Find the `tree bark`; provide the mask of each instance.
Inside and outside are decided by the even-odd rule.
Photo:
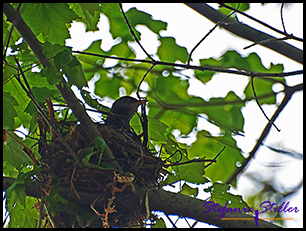
[[[220,213],[211,211],[206,214],[202,213],[209,210],[203,207],[203,206],[206,201],[191,197],[181,194],[165,191],[162,189],[154,189],[149,194],[149,207],[150,211],[162,211],[166,214],[171,215],[171,214],[178,215],[181,217],[189,217],[215,226],[227,228],[280,228],[279,226],[262,220],[258,220],[258,226],[255,226],[255,220],[220,220]],[[79,200],[75,193],[71,193],[71,188],[60,188],[59,193],[63,198],[69,198],[69,201],[81,206],[90,206],[96,198],[102,195],[98,193],[90,193],[78,191]],[[25,183],[26,191],[25,189],[26,195],[37,198],[41,198],[39,183],[37,182]],[[225,213],[224,218],[229,218],[236,217],[249,219],[254,217],[245,213],[231,213]],[[14,182],[15,178],[3,177],[3,190],[6,190]],[[146,190],[142,187],[137,187],[135,184],[135,188],[142,198],[143,204],[145,200]],[[131,194],[129,200],[131,200],[135,203],[139,203],[139,194]],[[104,208],[104,205],[98,199],[95,204],[95,208]],[[145,211],[144,204],[142,209]]]

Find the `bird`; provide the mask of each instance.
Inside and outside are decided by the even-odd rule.
[[[130,130],[130,124],[129,124],[131,119],[135,114],[136,113],[139,106],[144,104],[148,101],[146,98],[142,98],[139,100],[134,98],[130,96],[123,96],[116,100],[113,104],[110,111],[105,120],[105,125],[111,125],[117,128],[123,128],[129,130]]]

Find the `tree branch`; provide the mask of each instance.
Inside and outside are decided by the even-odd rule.
[[[86,52],[77,51],[73,51],[74,53],[78,53],[88,55],[95,56],[103,58],[108,58],[112,59],[125,61],[136,62],[148,63],[156,66],[159,65],[175,67],[178,67],[186,69],[190,69],[202,71],[210,71],[222,73],[225,73],[241,75],[245,76],[262,77],[266,78],[267,77],[284,77],[296,75],[303,74],[303,70],[294,71],[290,72],[274,73],[269,73],[255,72],[245,71],[235,70],[227,68],[214,67],[206,66],[201,66],[184,64],[176,63],[172,63],[161,61],[159,61],[153,62],[149,60],[139,59],[133,59],[125,58],[110,56],[102,55]]]
[[[219,26],[238,36],[251,41],[257,42],[269,39],[278,39],[274,37],[253,28],[247,25],[243,24],[238,24],[235,20],[228,18],[228,24],[222,24]],[[281,54],[298,62],[303,64],[303,51],[289,44],[282,41],[278,41],[280,42],[275,43],[260,44]],[[211,7],[206,4],[200,3],[184,3],[202,15],[215,23],[216,23],[226,16],[224,14],[215,10]]]
[[[303,90],[303,83],[292,87],[285,86],[285,96],[281,103],[273,115],[270,121],[268,122],[259,138],[255,145],[253,149],[250,153],[247,159],[245,159],[241,166],[235,171],[225,183],[229,184],[242,172],[249,162],[255,155],[255,154],[264,140],[267,136],[273,123],[281,112],[285,107],[290,100],[293,94],[297,91]]]
[[[290,37],[290,38],[298,41],[303,42],[303,39],[296,37],[292,35],[289,35],[286,31],[284,26],[282,14],[282,10],[284,5],[284,3],[282,3],[281,10],[281,19],[284,31],[281,31],[271,26],[266,23],[259,20],[249,15],[244,12],[229,6],[224,3],[219,3],[220,5],[220,7],[224,7],[230,10],[232,10],[243,15],[248,18],[270,29],[276,32],[286,36],[286,37]]]
[[[210,224],[221,227],[232,228],[275,228],[280,228],[276,225],[259,219],[257,227],[254,220],[220,220],[220,213],[211,211],[207,213],[202,213],[209,210],[203,206],[205,201],[199,199],[176,193],[165,191],[161,189],[154,189],[149,195],[149,207],[150,211],[162,211],[167,214],[173,214],[178,215],[181,217],[189,217]],[[73,193],[71,194],[71,188],[60,188],[59,193],[61,196],[78,205],[83,206],[90,206],[96,198],[102,195],[99,193],[91,193],[79,191],[77,192],[81,199],[80,199]],[[40,188],[38,182],[25,182],[26,195],[31,197],[40,198]],[[141,195],[143,202],[146,194],[146,189],[140,186],[138,187],[135,186],[138,194],[130,194],[129,200],[133,201],[135,203],[139,203],[139,195]],[[225,214],[224,218],[228,218],[235,217],[251,219],[255,217],[245,213],[236,213],[230,212]],[[11,185],[12,185],[15,179],[8,177],[3,177],[3,190],[5,190]],[[95,208],[101,208],[102,211],[105,203],[98,200],[95,204]],[[143,211],[145,215],[145,208],[143,205]],[[120,206],[120,202],[115,207]]]
[[[22,18],[19,13],[12,5],[8,3],[3,3],[3,11],[7,18],[14,26],[26,41],[36,56],[44,67],[48,67],[54,69],[50,62],[47,61],[42,53],[43,49],[42,45],[34,34]],[[81,102],[77,99],[72,90],[63,84],[63,86],[59,85],[56,85],[57,88],[71,109],[72,109],[75,116],[81,123],[84,133],[90,140],[94,140],[96,136],[97,137],[101,137],[103,140],[103,137],[99,131],[86,112],[85,108],[82,106]],[[107,144],[104,151],[105,158],[114,159],[112,152]],[[118,162],[112,160],[111,164],[113,164],[116,168],[120,168]]]
[[[267,120],[275,127],[278,132],[280,132],[280,128],[279,130],[278,128],[275,124],[275,123],[270,120],[264,111],[260,104],[258,100],[258,97],[257,97],[254,85],[253,77],[251,75],[251,85],[255,100],[258,106]]]
[[[188,58],[187,65],[191,64],[190,63],[192,54],[199,45],[214,31],[220,24],[231,16],[235,11],[233,11],[227,16],[225,16],[222,20],[218,21],[212,29],[207,33],[206,34],[196,45],[191,51]]]
[[[126,23],[130,31],[130,32],[140,47],[144,52],[147,55],[148,59],[149,57],[154,64],[155,61],[147,52],[141,44],[139,40],[133,30],[130,24],[128,19],[127,18],[125,13],[122,7],[122,5],[123,4],[119,3],[119,6],[124,17]]]

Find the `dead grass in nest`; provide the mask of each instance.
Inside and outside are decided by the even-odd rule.
[[[42,175],[46,185],[46,190],[52,190],[55,179],[60,179],[61,187],[66,187],[71,189],[71,193],[77,194],[78,191],[84,191],[88,193],[101,193],[101,196],[95,200],[92,204],[88,205],[92,210],[96,216],[98,223],[95,218],[87,222],[87,226],[92,227],[96,226],[103,227],[111,227],[115,226],[124,227],[129,227],[143,225],[143,221],[147,216],[144,199],[137,191],[138,186],[144,187],[148,192],[153,188],[158,187],[158,181],[161,177],[160,173],[163,163],[160,158],[156,157],[149,149],[143,146],[141,142],[122,130],[110,127],[103,124],[97,124],[98,128],[102,135],[105,141],[109,146],[121,168],[120,170],[105,170],[97,168],[85,169],[77,165],[60,140],[56,138],[51,144],[41,144],[40,148],[42,167]],[[62,133],[68,143],[78,156],[84,150],[95,145],[93,141],[87,140],[79,126],[73,124]],[[131,197],[135,197],[136,194],[139,198],[139,203],[131,203]],[[94,154],[90,159],[93,163],[98,161],[100,157]],[[103,203],[105,207],[95,207],[96,200]],[[93,182],[92,177],[98,180],[99,184]],[[106,161],[103,157],[101,161]]]

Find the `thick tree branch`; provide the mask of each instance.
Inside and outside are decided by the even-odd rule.
[[[279,226],[273,224],[262,220],[258,220],[258,226],[255,226],[255,220],[220,220],[220,213],[212,211],[204,214],[208,209],[203,207],[205,201],[199,199],[176,193],[168,192],[161,189],[155,189],[149,193],[149,207],[151,211],[162,211],[169,215],[170,214],[174,214],[183,217],[189,217],[210,224],[221,227],[232,228],[279,228]],[[100,193],[90,193],[78,191],[79,198],[73,193],[71,194],[71,188],[62,188],[58,191],[62,197],[67,198],[72,202],[81,206],[88,206],[93,203],[93,201],[101,195]],[[40,188],[38,182],[25,183],[26,189],[26,195],[37,198],[40,198]],[[241,218],[255,218],[247,213],[225,213],[224,218],[238,217]],[[14,181],[15,178],[3,177],[3,187],[5,191]],[[137,192],[141,195],[143,201],[145,201],[146,188],[140,187],[136,187]],[[139,194],[130,194],[129,200],[131,200],[135,203],[139,203]],[[98,200],[95,204],[95,208],[104,208],[104,203]],[[145,213],[145,208],[143,207],[144,215]],[[120,206],[119,202],[116,206]]]
[[[220,7],[224,7],[228,9],[233,10],[233,11],[243,15],[248,18],[268,28],[289,38],[294,39],[298,41],[303,42],[303,39],[297,37],[292,35],[288,34],[285,29],[282,15],[282,11],[284,4],[285,3],[282,3],[281,10],[281,19],[283,27],[283,29],[285,30],[281,31],[273,27],[268,24],[257,19],[249,15],[244,12],[229,6],[224,3],[219,3]]]
[[[228,23],[226,24],[222,24],[219,26],[238,36],[243,38],[254,42],[258,42],[269,39],[278,39],[244,24],[240,24],[236,21],[229,18],[227,19]],[[274,42],[262,44],[261,45],[271,49],[279,53],[300,63],[303,63],[303,51],[283,41],[277,41],[279,42]],[[225,17],[225,15],[217,11],[211,7],[206,4],[202,3],[184,3],[202,15],[215,23],[221,20]]]
[[[43,54],[42,55],[43,48],[41,44],[32,31],[25,22],[22,18],[19,12],[9,3],[3,3],[3,11],[6,16],[8,21],[10,21],[13,25],[27,42],[33,52],[40,61],[45,61],[45,58]],[[43,65],[45,65],[44,62]]]

